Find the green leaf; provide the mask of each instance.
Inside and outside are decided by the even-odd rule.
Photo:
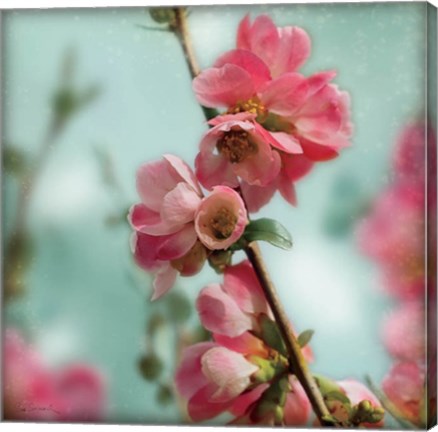
[[[343,393],[339,391],[332,391],[328,393],[327,393],[324,395],[327,400],[335,400],[339,401],[344,404],[349,406],[352,404],[351,403],[348,397]]]
[[[157,387],[156,398],[157,402],[162,405],[167,405],[172,402],[173,398],[173,394],[172,389],[169,385],[164,384],[160,384],[158,388]]]
[[[290,234],[285,227],[275,220],[267,218],[262,218],[250,222],[246,228],[244,234],[245,239],[250,242],[259,240],[268,242],[276,246],[287,250],[292,247],[292,239]]]
[[[138,363],[138,367],[139,371],[145,380],[149,381],[153,381],[157,379],[160,375],[163,369],[163,364],[161,360],[157,355],[153,354],[150,354],[143,356],[139,359]]]
[[[304,348],[310,341],[313,336],[314,332],[314,330],[310,329],[302,332],[298,337],[298,342],[301,348]]]
[[[3,167],[6,172],[18,176],[22,176],[25,172],[28,167],[28,160],[26,154],[21,150],[16,147],[11,146],[7,145],[9,146],[5,146],[3,153]]]
[[[261,334],[262,340],[266,342],[269,346],[277,351],[281,354],[287,357],[288,355],[285,345],[280,332],[276,323],[267,316],[263,314],[260,320],[261,330]]]

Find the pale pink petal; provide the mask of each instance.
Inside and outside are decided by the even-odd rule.
[[[170,167],[167,161],[161,160],[162,161],[153,162],[142,165],[138,170],[136,178],[137,190],[143,203],[147,207],[151,210],[159,213],[164,195],[174,188],[178,182],[178,178],[170,171]]]
[[[229,408],[233,401],[220,402],[216,401],[210,402],[212,396],[217,390],[217,385],[210,383],[198,390],[190,399],[188,403],[188,413],[191,419],[195,422],[199,422],[213,418],[220,414]]]
[[[425,391],[425,377],[424,370],[419,367],[415,362],[405,362],[394,365],[391,369],[389,373],[382,382],[382,388],[387,396],[396,406],[401,412],[405,416],[410,420],[417,424],[420,420],[420,410]]]
[[[269,203],[275,193],[277,189],[276,183],[275,181],[265,186],[261,186],[249,185],[248,183],[241,181],[241,189],[248,211],[252,213],[258,212],[262,207]]]
[[[63,371],[56,377],[56,384],[55,384],[58,402],[57,409],[61,411],[58,419],[59,421],[80,422],[96,422],[102,419],[104,413],[105,399],[105,386],[103,377],[96,370],[84,365],[74,365]]]
[[[174,226],[183,225],[194,220],[195,213],[200,204],[201,200],[200,196],[198,195],[188,183],[181,182],[171,191],[165,195],[162,203],[161,214],[161,219],[170,225]]]
[[[226,123],[230,121],[239,122],[252,122],[256,119],[257,115],[257,114],[252,113],[248,112],[244,111],[246,112],[241,112],[233,114],[223,114],[219,115],[212,119],[208,121],[208,124],[212,126],[217,126],[217,125]]]
[[[128,217],[128,219],[134,229],[143,233],[158,236],[171,234],[181,229],[181,223],[169,222],[165,220],[158,214],[155,211],[151,210],[142,204],[138,204],[131,207]]]
[[[178,157],[174,155],[168,154],[164,154],[163,157],[172,167],[181,179],[190,185],[197,194],[202,198],[202,193],[195,175],[190,167],[182,160]]]
[[[218,345],[212,342],[202,342],[190,346],[184,349],[181,360],[176,371],[175,380],[176,387],[180,395],[189,400],[194,394],[208,383],[207,379],[202,372],[201,359],[204,354],[210,349]]]
[[[311,412],[311,405],[303,388],[296,378],[291,376],[289,380],[292,390],[288,393],[284,410],[284,421],[286,426],[297,426],[306,424],[309,419]]]
[[[295,188],[292,181],[286,176],[282,174],[279,178],[278,185],[278,189],[283,198],[289,203],[294,206],[298,205],[297,204],[297,200]]]
[[[302,154],[303,150],[301,146],[300,141],[292,135],[284,132],[270,132],[274,139],[271,143],[272,146],[285,153],[292,154]]]
[[[296,70],[305,63],[310,54],[311,42],[309,37],[305,30],[299,27],[285,27],[279,29],[279,45],[276,55],[275,62],[271,67],[272,76],[279,76],[285,73],[292,72]]]
[[[403,304],[388,317],[384,324],[383,338],[386,347],[391,355],[404,360],[419,361],[424,361],[426,352],[425,349],[425,320],[424,305],[419,302],[408,302]]]
[[[239,101],[245,101],[251,98],[255,93],[255,89],[249,73],[242,68],[231,64],[227,64],[219,68],[214,68],[206,69],[193,80],[193,89],[199,103],[207,107],[213,107],[222,106],[229,107],[233,106]]]
[[[268,142],[265,141],[262,137],[255,133],[250,133],[251,139],[257,146],[257,153],[248,157],[243,161],[239,163],[233,164],[233,169],[236,175],[249,184],[260,186],[264,186],[273,181],[280,171],[281,165],[281,159],[278,153],[272,150]]]
[[[262,340],[255,336],[250,332],[246,332],[236,337],[231,337],[220,334],[217,333],[213,334],[214,340],[220,345],[233,351],[246,355],[250,354],[255,355],[262,357],[266,357],[268,354],[268,350],[262,341]]]
[[[196,175],[202,185],[210,191],[215,185],[222,184],[233,188],[238,186],[238,181],[230,163],[220,154],[214,153],[218,138],[218,134],[223,132],[214,127],[205,134],[200,144],[200,151],[195,160]],[[219,127],[222,123],[218,123]]]
[[[269,70],[265,63],[256,55],[249,51],[238,49],[227,52],[218,58],[214,65],[215,68],[219,68],[227,64],[233,64],[247,71],[251,77],[254,87],[256,91],[264,84],[268,82],[271,78]]]
[[[308,96],[308,87],[307,80],[301,75],[297,73],[287,73],[276,79],[271,81],[262,88],[260,92],[260,99],[264,106],[272,113],[283,116],[287,116],[291,115],[300,107],[301,107]]]
[[[153,287],[154,291],[151,300],[153,301],[158,299],[168,292],[173,286],[177,278],[178,272],[168,264],[160,269],[155,276],[154,282],[153,283]]]
[[[152,236],[139,232],[133,234],[131,241],[131,247],[133,248],[134,258],[137,264],[144,269],[148,271],[152,271],[157,270],[163,266],[163,262],[157,258],[157,251],[163,242],[168,237]]]
[[[294,182],[300,179],[308,173],[312,168],[314,163],[304,155],[294,155],[282,154],[282,170],[284,174],[288,177],[290,181]]]
[[[206,352],[201,359],[203,373],[210,381],[216,384],[218,388],[211,397],[210,401],[221,402],[226,402],[234,399],[244,391],[251,384],[250,376],[258,370],[258,367],[246,360],[244,356],[235,352],[229,350],[223,347],[215,347]]]
[[[187,224],[181,230],[176,233],[166,237],[157,248],[156,253],[157,259],[165,261],[168,260],[173,260],[181,257],[188,253],[195,243],[197,239],[197,235],[194,228],[193,224]]]
[[[309,97],[313,95],[320,90],[332,80],[336,75],[336,71],[325,71],[317,73],[307,78],[308,90],[308,95]]]
[[[259,385],[253,389],[245,392],[236,398],[233,404],[229,409],[232,414],[236,416],[241,416],[245,415],[252,404],[259,400],[264,391],[269,387],[269,383]]]
[[[302,147],[305,156],[312,161],[327,161],[335,158],[338,156],[338,152],[334,149],[329,146],[322,145],[300,137],[300,143]]]
[[[233,337],[239,336],[252,328],[252,321],[251,317],[243,312],[236,303],[232,296],[227,295],[219,284],[211,284],[201,290],[200,294],[196,302],[196,306],[202,325],[211,332]]]
[[[252,314],[267,313],[269,308],[262,289],[254,271],[249,261],[245,260],[239,264],[227,267],[225,271],[223,287],[227,294],[234,299],[242,311]]]
[[[254,22],[251,26],[250,23],[249,16],[246,16],[240,23],[237,34],[237,48],[251,51],[258,56],[270,67],[274,61],[279,45],[279,38],[278,31],[276,27],[269,16],[265,15],[259,15],[254,21]]]

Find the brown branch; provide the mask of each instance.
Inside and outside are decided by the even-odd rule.
[[[296,375],[299,381],[303,387],[321,424],[326,425],[334,424],[325,420],[329,418],[330,414],[324,402],[323,397],[309,369],[306,361],[303,356],[301,349],[291,327],[290,323],[269,274],[265,264],[259,247],[256,242],[251,242],[245,249],[246,254],[255,271],[278,325],[289,355],[290,365],[291,372]]]
[[[245,249],[248,258],[252,264],[272,310],[287,348],[290,359],[290,367],[291,373],[295,374],[303,387],[312,405],[314,411],[321,425],[334,426],[333,422],[328,420],[331,416],[326,406],[322,395],[314,379],[302,354],[301,349],[291,327],[289,320],[286,314],[273,284],[270,278],[259,248],[256,242],[252,242]],[[199,74],[200,70],[194,53],[188,28],[186,11],[183,7],[175,8],[175,22],[173,30],[180,41],[190,73],[193,78]],[[208,108],[202,107],[205,117],[208,120],[215,116],[215,111]]]

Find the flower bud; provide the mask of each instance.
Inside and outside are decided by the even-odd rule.
[[[162,362],[158,356],[154,354],[149,354],[140,358],[138,364],[138,368],[140,372],[144,379],[148,381],[152,381],[158,378],[162,371],[163,367]]]
[[[156,7],[158,8],[151,8],[149,9],[149,13],[152,19],[156,22],[162,24],[166,23],[171,24],[174,22],[176,17],[175,10],[172,8]]]

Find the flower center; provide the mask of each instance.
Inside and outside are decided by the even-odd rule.
[[[264,118],[267,114],[267,110],[260,100],[257,96],[256,96],[246,101],[241,102],[237,102],[235,106],[230,108],[228,111],[229,114],[236,114],[242,112],[248,112],[254,114],[256,114],[259,119],[259,117]]]
[[[213,235],[219,240],[221,240],[229,238],[233,232],[237,221],[237,217],[228,209],[222,206],[210,220],[210,225]]]
[[[231,130],[225,133],[218,141],[216,145],[218,151],[232,163],[239,163],[244,161],[248,157],[256,153],[257,153],[257,145],[249,139],[249,133],[241,130],[237,131]]]

